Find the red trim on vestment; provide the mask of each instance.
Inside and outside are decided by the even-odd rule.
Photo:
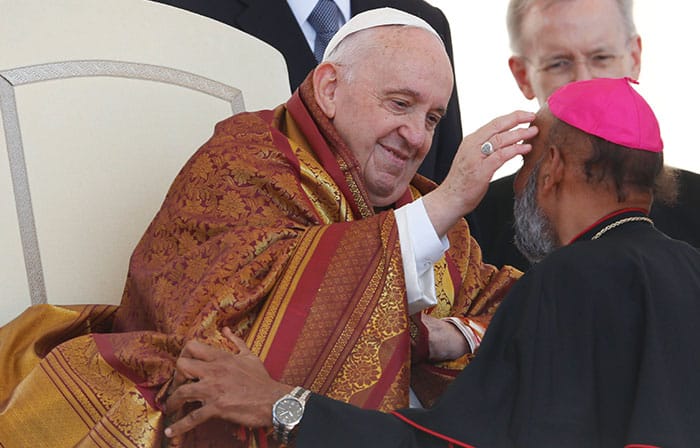
[[[275,124],[276,112],[272,110],[265,110],[255,113],[267,123],[271,131],[270,133],[273,140],[273,146],[285,154],[287,159],[297,172],[299,174],[301,170],[301,165],[298,158],[285,135],[279,131],[278,126]],[[278,118],[283,121],[285,116]]]
[[[274,339],[271,344],[264,364],[270,375],[277,379],[281,377],[289,361],[289,357],[293,352],[318,293],[319,288],[326,276],[326,270],[331,265],[331,261],[335,254],[335,250],[314,250],[318,247],[336,248],[345,233],[347,226],[338,225],[325,228],[317,246],[312,248],[314,251],[312,265],[302,266],[304,272],[299,279],[294,291],[294,296],[290,298],[288,304],[284,310],[284,317],[275,333]]]
[[[91,336],[95,342],[97,348],[100,354],[107,363],[120,374],[132,381],[137,389],[152,408],[157,409],[161,409],[156,400],[157,388],[140,385],[146,380],[125,365],[115,356],[111,342],[107,334],[93,333]]]
[[[260,448],[268,448],[268,443],[267,430],[264,428],[257,428],[257,439]]]
[[[457,377],[462,370],[458,370],[441,367],[435,365],[429,364],[425,365],[426,370],[438,374],[446,376],[453,378]]]
[[[410,338],[407,332],[398,336],[400,339],[393,352],[391,359],[384,368],[382,375],[386,378],[396,378],[402,368],[407,357],[407,354],[410,350]],[[384,380],[377,383],[372,389],[372,393],[362,405],[363,409],[378,409],[383,400],[385,399],[388,391],[387,388],[391,385],[391,381]]]
[[[344,197],[347,198],[354,215],[359,219],[362,215],[346,180],[345,176],[341,170],[335,155],[331,150],[313,118],[304,104],[297,89],[285,105],[311,146],[313,152],[317,156],[323,167],[330,175],[342,192]]]
[[[455,297],[458,296],[462,286],[462,278],[461,273],[455,261],[450,254],[446,251],[444,255],[446,260],[449,273],[453,284],[453,288]]]
[[[391,414],[408,424],[420,430],[433,436],[446,441],[454,445],[465,448],[476,448],[472,445],[470,445],[452,438],[448,436],[438,433],[414,422],[409,419],[403,415],[393,411]]]
[[[603,222],[608,220],[614,217],[624,213],[635,212],[639,212],[648,215],[650,211],[642,208],[623,208],[625,209],[618,210],[603,217],[591,225],[586,228],[569,241],[571,242],[567,244],[571,244],[577,240],[583,235]]]
[[[413,196],[409,187],[406,190],[399,198],[396,202],[396,208],[398,208],[402,206],[410,203],[413,202]]]

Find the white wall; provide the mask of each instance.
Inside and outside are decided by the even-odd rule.
[[[695,28],[700,17],[700,3],[682,1],[636,0],[635,5],[635,20],[638,32],[642,37],[642,69],[638,88],[656,112],[665,144],[665,156],[667,164],[700,173],[700,145],[696,138],[699,128],[695,113],[700,106],[700,85]],[[450,22],[455,58],[455,66],[464,133],[468,134],[494,117],[516,109],[537,110],[537,102],[525,100],[511,76],[507,63],[510,53],[505,22],[507,0],[468,1],[464,0],[427,0],[442,10]],[[520,161],[513,161],[497,172],[495,177],[501,177],[518,169]]]

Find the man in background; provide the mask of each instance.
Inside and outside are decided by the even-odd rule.
[[[569,82],[602,77],[627,77],[638,79],[640,72],[642,43],[634,25],[632,0],[511,0],[508,7],[507,22],[513,56],[509,60],[509,66],[515,80],[526,98],[536,99],[541,106],[555,89]],[[515,174],[492,182],[488,192],[479,206],[470,216],[473,234],[479,242],[487,262],[497,265],[513,265],[524,271],[532,264],[514,244],[513,215],[513,183]],[[700,175],[684,170],[676,170],[679,186],[677,198],[657,198],[650,215],[656,227],[670,236],[687,242],[695,247],[700,247],[700,207],[696,206],[700,191]]]
[[[388,7],[404,11],[421,18],[430,24],[442,38],[453,66],[452,47],[449,24],[442,11],[422,0],[319,0],[200,0],[155,0],[160,2],[191,11],[237,28],[266,42],[282,53],[287,65],[291,90],[295,90],[318,63],[323,52],[318,46],[323,44],[316,29],[322,27],[313,19],[316,15],[315,9],[323,7],[323,15],[336,21],[335,29],[357,14],[372,9]],[[456,88],[453,88],[447,111],[436,130],[431,149],[419,169],[419,173],[439,183],[446,177],[457,148],[462,139],[461,119]]]

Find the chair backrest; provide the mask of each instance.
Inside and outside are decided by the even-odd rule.
[[[144,0],[0,0],[0,145],[7,156],[0,156],[0,326],[33,304],[119,303],[131,252],[158,209],[173,178],[192,153],[211,135],[215,123],[239,111],[271,108],[286,100],[290,94],[284,58],[278,51],[258,39],[210,19],[172,7]]]

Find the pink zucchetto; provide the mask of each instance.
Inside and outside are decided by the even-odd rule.
[[[547,101],[549,108],[553,115],[562,121],[585,132],[621,146],[654,152],[661,152],[663,148],[659,125],[655,115],[649,105],[630,83],[638,83],[630,78],[600,78],[570,83],[556,90]]]

